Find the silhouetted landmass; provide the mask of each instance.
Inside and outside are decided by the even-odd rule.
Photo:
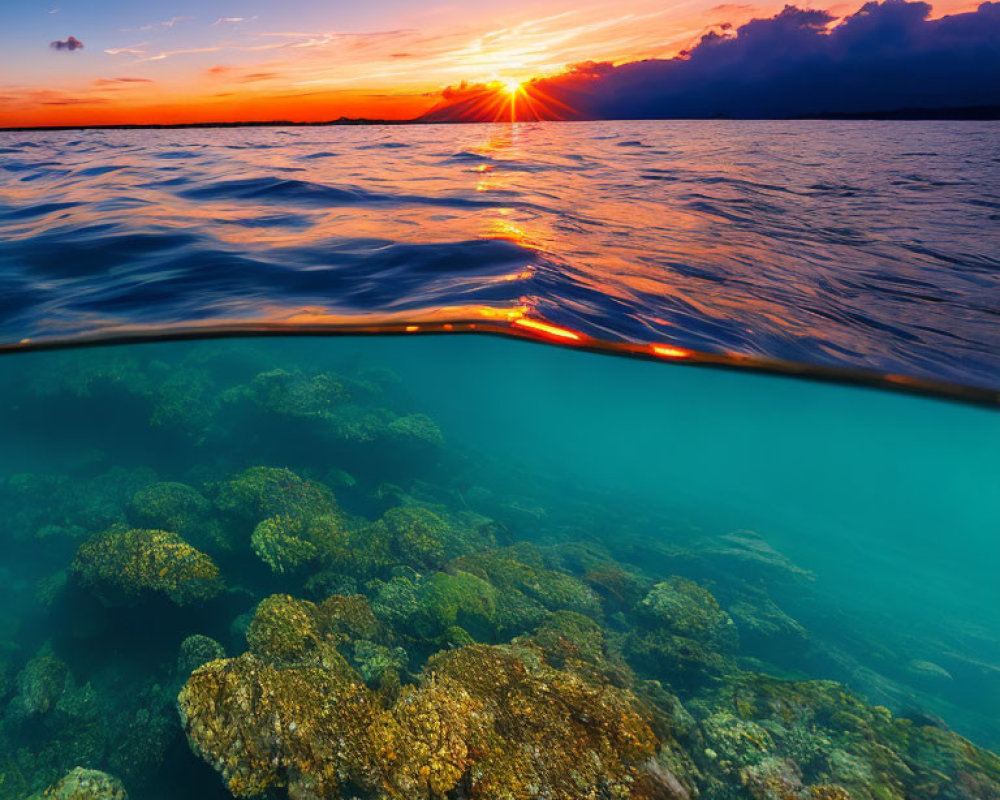
[[[389,125],[412,124],[413,120],[393,120],[341,117],[335,120],[312,122],[291,121],[287,120],[223,122],[215,121],[162,124],[153,123],[145,124],[98,124],[39,126],[20,126],[0,127],[0,131],[22,132],[35,131],[86,130],[130,130],[134,129],[167,130],[175,130],[209,128],[278,127],[310,127],[352,125]]]
[[[921,120],[925,121],[942,120],[952,120],[957,121],[966,120],[993,121],[1000,120],[1000,105],[989,105],[955,108],[906,108],[886,111],[866,112],[830,112],[804,116],[800,119],[889,120]]]

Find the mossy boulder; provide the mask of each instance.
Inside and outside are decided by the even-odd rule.
[[[183,639],[179,651],[177,665],[177,673],[185,678],[196,669],[206,663],[225,657],[225,650],[221,644],[210,637],[200,634],[194,634]]]
[[[894,717],[886,708],[870,705],[840,684],[827,681],[784,681],[761,675],[743,674],[694,705],[696,713],[711,710],[700,726],[715,757],[713,768],[721,780],[746,784],[753,796],[794,800],[905,800],[928,797],[956,800],[1000,798],[1000,757],[976,747],[955,732]],[[782,786],[785,794],[774,794]]]
[[[180,714],[192,748],[219,770],[234,796],[249,797],[285,785],[293,797],[334,797],[346,786],[368,798],[428,797],[441,799],[460,789],[463,797],[493,800],[540,797],[622,800],[634,797],[632,789],[658,745],[633,696],[624,690],[588,684],[575,675],[548,667],[536,650],[476,645],[438,654],[425,667],[419,685],[406,687],[388,707],[354,676],[316,666],[278,667],[253,654],[207,664],[193,674],[179,696]]]
[[[128,506],[129,521],[138,528],[169,530],[202,547],[227,549],[233,545],[226,537],[221,525],[215,517],[215,509],[208,499],[191,486],[177,482],[156,482],[144,487],[131,496]]]
[[[707,590],[695,582],[682,577],[674,576],[656,584],[637,606],[637,611],[653,628],[666,630],[674,634],[710,645],[734,650],[738,643],[735,625],[729,615],[722,609],[714,596]]]
[[[219,487],[216,500],[220,509],[235,519],[237,525],[253,526],[250,541],[253,552],[275,572],[282,573],[294,570],[324,554],[329,556],[349,546],[345,517],[341,512],[331,491],[320,483],[305,479],[284,468],[252,467]]]
[[[46,791],[44,797],[48,800],[128,800],[128,796],[122,783],[115,777],[107,773],[96,770],[76,767],[66,775],[55,785]]]
[[[129,530],[113,530],[94,536],[78,549],[72,569],[82,583],[107,604],[131,601],[147,593],[157,592],[164,594],[177,604],[183,605],[211,599],[222,590],[222,582],[218,568],[209,556],[197,550],[176,534],[161,530],[133,529]]]

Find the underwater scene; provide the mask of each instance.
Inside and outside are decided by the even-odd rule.
[[[0,792],[4,800],[221,800],[232,797],[277,800],[689,800],[987,800],[1000,798],[1000,459],[1000,416],[977,405],[764,375],[665,365],[497,337],[455,336],[247,338],[131,344],[8,354],[0,358]]]

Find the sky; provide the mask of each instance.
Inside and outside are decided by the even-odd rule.
[[[125,0],[0,0],[0,126],[275,120],[320,121],[346,116],[406,120],[453,105],[471,90],[523,102],[582,75],[580,64],[599,64],[604,95],[617,94],[622,87],[605,78],[610,69],[619,83],[631,68],[631,80],[661,81],[662,74],[636,72],[633,63],[672,64],[702,58],[715,40],[731,40],[753,20],[781,21],[783,3],[719,4],[713,0],[624,0],[584,3],[562,0],[438,3],[421,0],[225,0],[172,0],[155,3]],[[796,18],[812,35],[825,35],[859,11],[859,2],[799,3],[823,15],[816,24]],[[944,0],[920,14],[919,23],[976,9],[976,3]],[[574,88],[599,89],[598,83],[577,80]]]

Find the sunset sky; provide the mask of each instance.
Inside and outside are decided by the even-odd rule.
[[[440,103],[444,88],[469,83],[508,82],[558,74],[571,64],[589,61],[627,62],[648,58],[669,58],[697,44],[705,33],[778,13],[784,3],[718,5],[714,0],[618,0],[584,5],[573,0],[525,0],[502,3],[434,3],[423,0],[370,0],[364,3],[309,0],[182,0],[154,5],[123,0],[6,0],[0,15],[0,126],[96,123],[157,123],[285,119],[309,121],[358,116],[403,119],[415,117]],[[951,0],[933,4],[933,16],[972,10],[977,4]],[[854,12],[860,3],[839,4],[800,3],[801,8],[824,8],[837,18]]]

